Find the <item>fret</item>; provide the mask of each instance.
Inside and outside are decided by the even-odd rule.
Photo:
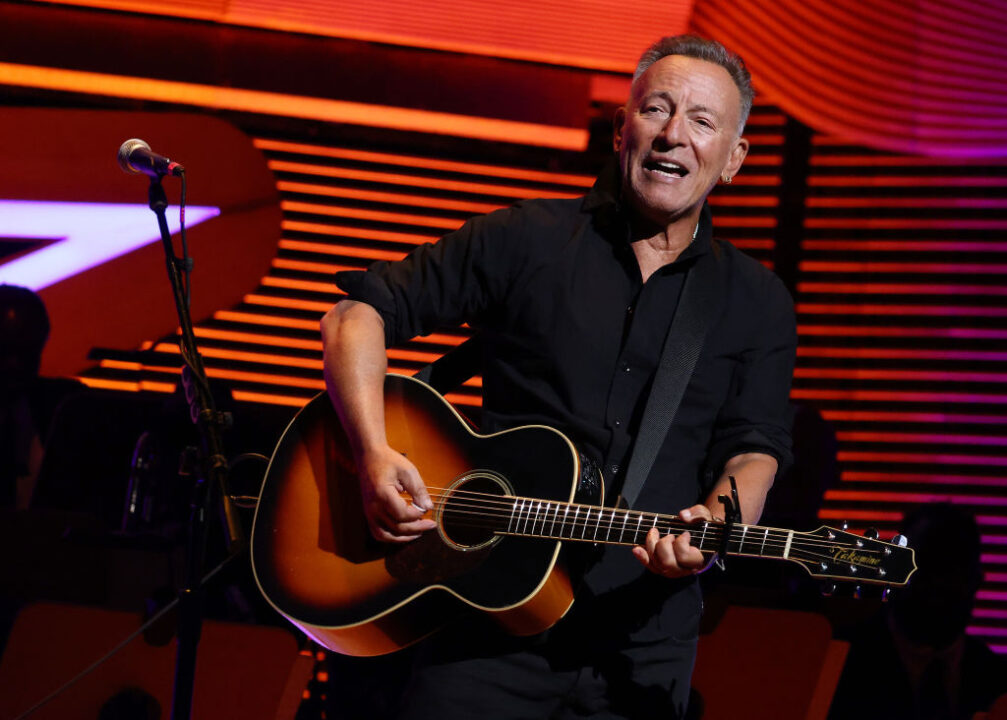
[[[597,541],[597,537],[598,533],[603,517],[603,509],[599,507],[599,512],[597,520],[595,522],[594,531],[592,539],[593,541]]]
[[[513,527],[515,516],[519,503],[518,499],[515,498],[512,506],[512,510],[507,526],[507,532],[513,532]]]
[[[534,535],[535,533],[535,529],[541,510],[542,501],[537,501],[535,504],[535,513],[534,517],[531,522],[531,534]]]
[[[588,507],[586,514],[584,523],[582,529],[581,535],[581,539],[584,539],[588,525],[590,521],[591,508]]]
[[[563,529],[567,527],[567,520],[569,515],[570,505],[566,503],[565,508],[563,521],[561,526],[560,537],[562,536]],[[572,538],[572,528],[567,536]]]
[[[518,528],[520,524],[522,519],[522,515],[525,515],[525,511],[527,506],[527,499],[523,498],[520,501],[520,506],[517,513],[517,523],[515,527],[515,532],[521,533],[524,531]],[[527,522],[526,515],[525,518],[525,526]]]
[[[623,520],[618,542],[621,543],[623,542],[623,537],[625,533],[627,524],[629,519],[630,513],[627,511],[623,513]]]
[[[573,532],[576,528],[581,508],[579,505],[576,508],[571,531],[571,539],[573,535]]]
[[[544,509],[542,514],[541,525],[539,532],[540,536],[544,537],[548,536],[545,530],[545,527],[548,521],[548,518],[551,508],[552,503],[546,502],[544,506]]]
[[[765,547],[766,541],[768,537],[769,528],[767,526],[764,530],[764,535],[763,537],[759,555],[764,557]]]
[[[643,520],[643,514],[642,512],[638,515],[637,526],[634,531],[633,540],[634,544],[640,544],[639,535],[640,530],[642,526]]]
[[[792,530],[788,531],[787,538],[783,552],[782,558],[788,559],[790,549],[794,533]]]
[[[747,536],[748,526],[743,524],[742,529],[742,533],[741,537],[739,541],[738,552],[739,554],[743,554],[743,547],[745,540]]]
[[[709,521],[704,521],[703,527],[703,531],[699,541],[698,548],[703,551],[704,548],[704,544],[709,524]]]
[[[615,510],[612,510],[609,521],[605,540],[609,543],[612,530],[612,526],[615,520]]]
[[[549,534],[550,537],[555,537],[555,527],[558,517],[561,505],[557,504],[554,513],[554,515]]]

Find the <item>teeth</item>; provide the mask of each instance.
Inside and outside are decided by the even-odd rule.
[[[652,164],[653,169],[669,174],[684,176],[688,171],[682,166],[676,163],[656,162]]]

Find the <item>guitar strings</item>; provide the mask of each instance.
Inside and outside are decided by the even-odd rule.
[[[512,519],[518,503],[523,501],[539,506],[534,512],[522,510],[522,517],[517,522],[524,525],[524,530],[504,534],[528,534],[567,540],[596,540],[606,510],[595,506],[581,505],[460,490],[448,492],[432,494],[440,498],[464,495],[469,497],[456,499],[460,501],[445,507],[444,512],[456,518],[464,514],[474,517],[485,517],[500,521]],[[634,521],[631,516],[632,511],[607,509],[610,527],[605,530],[605,542],[611,542],[611,533],[619,531],[621,536],[632,532],[634,537],[646,527],[648,531],[653,526],[664,532],[690,530],[694,538],[700,537],[700,526],[673,522],[673,517],[641,512]],[[762,554],[766,548],[777,549],[785,547],[785,537],[792,531],[754,526],[733,526],[730,541],[738,543],[740,552],[745,544],[758,545]],[[791,550],[812,553],[815,557],[832,560],[829,556],[813,553],[812,547],[858,549],[862,555],[876,555],[880,551],[854,547],[851,543],[803,540],[798,538],[791,541]],[[548,516],[553,504],[574,509],[582,508],[588,510],[583,519],[570,519],[568,510],[561,519],[556,512],[551,520]],[[716,523],[707,527],[704,542],[722,540],[721,531],[724,526]],[[599,509],[599,519],[593,525],[588,522],[588,513]],[[653,525],[642,526],[640,522],[644,517],[657,523]],[[597,529],[588,539],[586,530],[592,527]],[[552,534],[556,525],[560,526],[561,535]],[[485,527],[479,522],[468,522],[473,527]],[[577,529],[582,529],[581,537],[572,537]],[[570,529],[570,535],[561,534],[565,529]],[[550,533],[544,533],[546,525],[550,526]],[[544,514],[538,509],[546,504]],[[533,527],[529,533],[527,529],[529,524]],[[473,499],[483,504],[474,504]],[[485,509],[492,512],[477,512]]]
[[[600,510],[600,517],[608,513],[612,532],[624,525],[619,519],[627,518],[626,531],[635,526],[640,527],[639,518],[664,520],[665,524],[657,527],[681,531],[690,530],[694,534],[703,526],[674,520],[675,516],[644,512],[640,512],[635,521],[632,516],[635,511],[536,499],[455,490],[441,493],[432,493],[437,498],[451,498],[463,494],[470,496],[445,507],[445,511],[457,514],[463,512],[459,507],[465,507],[470,514],[500,519],[509,518],[514,515],[516,508],[515,504],[523,501],[533,505],[550,505],[565,506],[573,510],[584,509],[590,512]],[[768,530],[767,545],[771,536],[776,543],[782,543],[791,532],[804,535],[796,531],[741,524],[733,525],[732,539],[739,534],[743,537],[747,535],[757,538]],[[557,523],[580,528],[583,521],[570,519],[568,510],[562,519],[555,515],[552,519],[543,516],[538,510],[530,511],[522,509],[520,523],[536,525],[540,522],[544,524]],[[840,541],[817,540],[811,541],[798,538],[794,541],[809,546],[833,547],[845,544]],[[724,524],[713,521],[708,527],[708,534],[720,532]],[[876,553],[880,551],[856,547],[846,542],[853,549],[858,549],[865,553]],[[478,513],[473,510],[487,510],[491,512]],[[473,503],[473,499],[480,500],[481,505]],[[552,508],[546,508],[545,513],[553,512]],[[595,522],[605,522],[603,518]],[[530,516],[535,511],[535,518]]]
[[[587,513],[584,520],[570,518],[568,512],[561,519],[556,513],[551,519],[552,508],[539,509],[541,505],[553,505],[552,501],[524,499],[519,498],[508,501],[506,496],[489,496],[501,500],[492,504],[475,505],[469,502],[467,506],[460,501],[445,507],[445,512],[457,515],[466,512],[471,515],[510,521],[514,515],[515,503],[525,500],[538,507],[534,510],[522,510],[517,522],[527,530],[528,524],[532,526],[531,534],[542,534],[546,525],[559,525],[563,528],[579,529],[596,525],[585,525]],[[676,523],[667,519],[674,516],[664,516],[651,513],[640,513],[635,521],[632,517],[632,511],[607,510],[610,529],[605,529],[608,537],[614,532],[638,532],[645,527],[649,530],[651,523],[641,524],[640,520],[646,518],[652,522],[657,517],[659,530],[690,530],[695,536],[703,526],[694,524]],[[732,540],[762,544],[761,536],[767,546],[781,546],[792,531],[743,525],[732,528]],[[831,547],[842,546],[843,542],[812,540],[798,538],[791,543],[811,547]],[[707,527],[707,535],[715,540],[723,525],[716,523]],[[875,554],[879,551],[856,547],[847,542],[848,548],[860,550],[862,554]],[[572,508],[583,508],[589,511],[598,510],[598,506],[571,505]],[[601,510],[595,524],[603,523],[606,510]],[[583,539],[583,533],[581,538],[558,536],[567,539]],[[537,533],[535,527],[541,523],[542,527]],[[473,512],[486,509],[493,512]]]
[[[592,537],[582,537],[518,531],[496,530],[495,534],[523,537],[534,537],[538,539],[548,539],[564,541],[585,542],[596,542]],[[818,562],[836,562],[832,556],[813,551],[795,541],[792,546],[787,558]],[[760,548],[760,553],[745,553],[743,544],[739,543],[736,554],[784,559],[783,555],[765,555],[762,543],[755,540],[745,541],[749,544],[758,544]],[[864,562],[853,562],[841,561],[839,565],[850,566],[872,570],[880,569],[872,564]],[[609,538],[601,541],[607,544],[628,546],[642,544],[638,542],[619,539],[613,540]],[[455,526],[485,528],[483,524],[472,522],[454,522]],[[692,546],[699,547],[694,542],[697,536],[693,535],[692,540]],[[707,548],[699,548],[706,552],[717,552]],[[713,539],[707,537],[712,543]],[[777,548],[781,547],[778,543]]]

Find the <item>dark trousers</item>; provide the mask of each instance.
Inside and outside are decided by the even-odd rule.
[[[590,634],[578,638],[554,637],[543,643],[509,640],[503,647],[491,629],[479,653],[480,638],[472,632],[462,639],[452,632],[420,649],[413,672],[404,692],[396,720],[571,720],[575,718],[639,720],[671,720],[685,716],[697,640],[664,640],[623,644],[620,648],[592,646]],[[469,651],[459,650],[459,643]]]

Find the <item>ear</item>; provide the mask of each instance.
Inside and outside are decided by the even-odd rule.
[[[731,149],[728,161],[722,174],[733,178],[740,170],[749,150],[749,141],[743,137],[739,137],[736,141],[734,147]]]
[[[615,112],[613,118],[613,148],[617,153],[620,152],[623,136],[623,129],[627,114],[625,106],[620,106]]]

